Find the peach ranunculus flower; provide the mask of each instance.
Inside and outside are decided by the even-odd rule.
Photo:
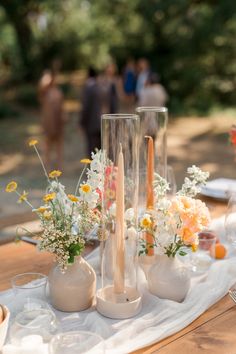
[[[201,200],[183,196],[176,196],[173,200],[171,207],[171,212],[174,213],[179,214],[180,219],[181,223],[178,229],[178,234],[186,245],[192,245],[196,243],[196,234],[209,225],[210,219],[209,211],[204,202],[201,201]]]

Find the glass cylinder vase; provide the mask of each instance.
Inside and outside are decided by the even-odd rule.
[[[142,210],[149,208],[150,196],[152,193],[152,185],[150,185],[152,177],[149,170],[156,172],[164,178],[167,178],[167,136],[168,110],[166,107],[138,107],[136,111],[140,118],[139,141],[139,181],[140,185],[139,194],[139,209]]]
[[[136,275],[137,267],[137,243],[138,239],[137,228],[137,215],[138,193],[139,178],[138,174],[139,160],[138,140],[139,134],[139,116],[130,114],[113,114],[102,116],[102,148],[104,155],[104,188],[102,201],[102,205],[103,224],[102,228],[103,238],[103,246],[101,271],[102,277],[102,288],[97,291],[97,310],[106,317],[115,318],[128,318],[137,314],[141,308],[141,297],[137,289],[137,279]]]

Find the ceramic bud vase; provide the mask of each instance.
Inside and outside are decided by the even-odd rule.
[[[160,256],[156,256],[156,260],[155,264],[151,265],[149,271],[146,272],[149,291],[153,294],[161,298],[181,302],[184,300],[187,294],[190,287],[190,275],[189,271],[181,261],[176,257],[169,257],[165,255]]]
[[[67,268],[64,272],[60,269],[59,265],[55,265],[51,270],[48,277],[50,300],[53,307],[61,311],[69,312],[80,311],[84,310],[91,307],[94,298],[96,287],[96,275],[92,267],[80,256],[78,256],[73,264],[69,264]]]

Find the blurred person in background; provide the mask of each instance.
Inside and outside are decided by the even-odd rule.
[[[138,60],[137,65],[137,71],[138,73],[136,87],[136,97],[137,101],[139,101],[141,92],[145,86],[147,80],[150,73],[150,67],[148,59],[142,58]]]
[[[119,100],[118,95],[118,82],[116,74],[117,72],[117,68],[115,63],[111,61],[106,67],[103,75],[100,77],[99,82],[99,86],[101,94],[102,106],[102,114],[110,114],[117,113],[118,111]]]
[[[49,170],[54,168],[61,169],[63,160],[64,136],[64,128],[63,105],[64,98],[62,92],[57,85],[55,81],[55,76],[49,71],[45,71],[42,76],[39,82],[38,89],[38,94],[39,100],[41,107],[41,122],[45,138],[44,151],[44,156],[46,167]],[[56,166],[52,166],[52,161],[51,157],[54,147],[56,154]]]
[[[82,101],[82,107],[81,118],[80,123],[85,133],[87,140],[87,151],[90,157],[92,151],[96,148],[100,149],[101,145],[101,130],[100,126],[102,110],[102,101],[101,96],[100,87],[98,83],[98,74],[94,68],[89,68],[88,72],[88,76],[83,90]]]
[[[132,59],[128,59],[128,60],[124,69],[123,78],[123,88],[125,95],[126,102],[131,104],[132,103],[133,103],[135,98],[136,80],[136,68],[135,61]]]
[[[143,88],[140,92],[139,100],[138,102],[139,106],[155,106],[160,107],[165,106],[168,99],[168,96],[166,91],[163,86],[159,83],[159,77],[157,73],[150,73],[147,78],[147,80],[144,87]]]

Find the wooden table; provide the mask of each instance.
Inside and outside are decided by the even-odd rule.
[[[148,354],[152,353],[165,354],[232,354],[236,354],[236,306],[228,296],[226,296],[209,309],[197,319],[188,326],[174,335],[144,349],[139,350],[134,353],[138,354]],[[47,274],[53,262],[53,258],[51,254],[45,253],[39,253],[33,245],[23,242],[17,244],[11,243],[0,246],[0,290],[4,290],[11,287],[10,279],[14,275],[25,272],[40,272]],[[225,204],[216,203],[206,200],[214,216],[218,216],[224,212],[226,208]]]

